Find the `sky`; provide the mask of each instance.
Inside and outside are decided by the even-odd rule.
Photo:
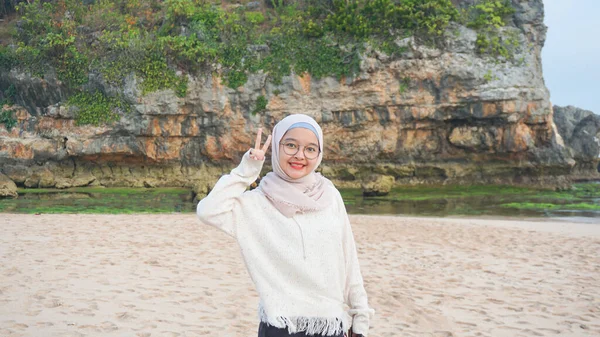
[[[543,0],[545,13],[545,23],[548,28],[546,41],[542,51],[542,59],[543,71],[546,85],[550,91],[550,99],[553,105],[565,106],[571,105],[600,114],[600,21],[598,17],[600,13],[600,0]]]

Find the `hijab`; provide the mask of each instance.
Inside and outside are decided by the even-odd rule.
[[[315,172],[322,160],[323,154],[323,134],[320,127],[313,118],[303,114],[295,114],[286,117],[275,125],[272,134],[272,154],[271,159],[273,171],[268,173],[260,182],[259,188],[280,212],[290,219],[297,213],[302,213],[322,210],[334,203],[334,195],[331,188],[332,183],[320,174]],[[287,131],[294,128],[304,128],[314,132],[318,139],[320,151],[319,156],[315,159],[317,162],[312,172],[302,178],[294,179],[285,173],[279,164],[280,155],[285,155],[280,149],[280,142]]]

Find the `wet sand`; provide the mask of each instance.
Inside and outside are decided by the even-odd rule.
[[[0,336],[256,336],[258,324],[257,309],[258,298],[234,240],[214,228],[200,225],[193,214],[139,215],[34,215],[0,214]],[[377,311],[368,336],[600,336],[600,225],[550,220],[546,221],[495,220],[470,218],[420,218],[352,215],[351,219],[357,244],[362,271],[371,306]]]

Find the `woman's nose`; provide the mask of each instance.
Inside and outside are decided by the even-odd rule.
[[[303,159],[305,158],[304,154],[304,150],[303,148],[299,148],[295,155],[294,156],[294,157],[299,159]]]

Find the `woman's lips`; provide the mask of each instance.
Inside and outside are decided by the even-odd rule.
[[[305,165],[298,163],[289,163],[292,168],[298,170],[304,169]]]

